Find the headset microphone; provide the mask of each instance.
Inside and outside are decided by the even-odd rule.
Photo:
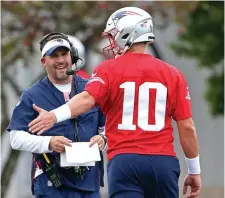
[[[66,71],[66,74],[69,75],[74,75],[75,74],[75,70],[71,70],[73,69]]]
[[[79,57],[76,63],[75,62],[72,69],[67,71],[66,72],[67,75],[74,75],[77,70],[78,72],[79,68],[81,68],[83,65],[83,60],[80,58]],[[78,65],[78,60],[80,60],[81,64],[80,62],[78,67],[77,65]]]
[[[75,63],[73,64],[71,69],[66,71],[66,74],[69,75],[74,75],[76,71],[76,64]]]

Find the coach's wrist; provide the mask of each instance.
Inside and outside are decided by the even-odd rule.
[[[101,134],[98,135],[101,136],[104,141],[104,148],[107,143],[107,139],[105,135]]]
[[[186,162],[188,170],[188,173],[191,175],[197,175],[201,173],[200,163],[199,156],[199,154],[197,157],[193,158],[187,158],[185,157]]]

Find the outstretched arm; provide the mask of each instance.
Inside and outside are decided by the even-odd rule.
[[[40,108],[35,105],[33,105],[34,109],[39,113],[39,116],[31,122],[29,124],[29,131],[33,133],[37,133],[40,134],[52,127],[55,123],[61,122],[65,120],[69,119],[73,117],[76,117],[81,114],[86,112],[92,108],[95,104],[95,100],[94,99],[88,92],[84,91],[81,93],[76,95],[70,100],[65,104],[56,109],[52,110],[51,112],[45,111],[46,110]]]

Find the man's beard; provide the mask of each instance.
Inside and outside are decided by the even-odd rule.
[[[55,68],[55,70],[54,74],[55,80],[62,81],[66,80],[70,77],[65,73],[70,69],[72,68],[70,67],[66,67],[62,69],[59,69]]]
[[[65,80],[69,78],[69,77],[66,73],[67,69],[64,70],[66,71],[61,72],[57,70],[56,69],[56,73],[55,74],[57,75],[55,75],[57,79],[60,80]]]

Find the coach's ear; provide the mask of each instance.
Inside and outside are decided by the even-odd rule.
[[[46,63],[45,65],[46,61],[45,57],[42,57],[41,60],[42,66],[45,67],[46,67]]]

